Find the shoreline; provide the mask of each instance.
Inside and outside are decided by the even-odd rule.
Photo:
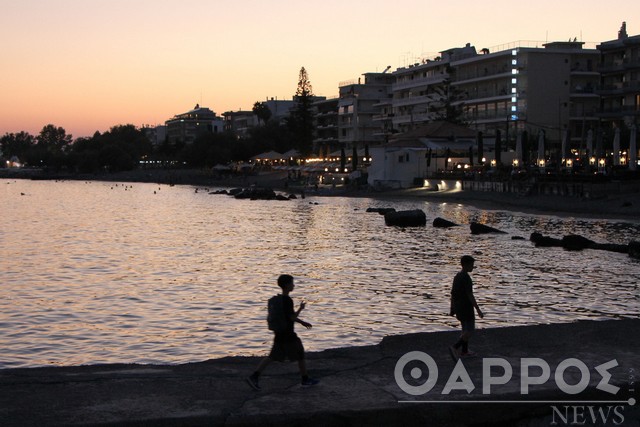
[[[618,421],[638,422],[640,411],[631,375],[640,367],[640,343],[628,339],[628,331],[640,328],[640,319],[620,319],[604,321],[579,321],[569,323],[478,329],[471,344],[480,357],[453,362],[446,348],[459,338],[458,330],[387,336],[376,345],[331,349],[307,354],[310,373],[320,379],[320,384],[310,388],[300,388],[296,363],[273,363],[261,378],[262,391],[254,391],[244,380],[260,362],[260,357],[227,357],[180,365],[150,365],[122,364],[10,369],[0,370],[0,411],[4,426],[89,425],[127,426],[132,425],[192,426],[333,425],[408,426],[429,425],[455,426],[474,425],[549,425],[555,414],[551,406],[563,407],[568,400],[598,407],[614,404],[618,407]],[[569,360],[582,362],[591,372],[581,393],[568,395],[552,377],[543,383],[533,382],[529,394],[522,394],[520,370],[524,358],[536,358],[548,364],[553,371]],[[435,380],[434,388],[410,394],[404,384],[413,385],[416,368],[400,362],[415,350],[430,356],[437,369],[422,365],[418,385],[429,379]],[[489,394],[484,394],[485,364],[498,359],[512,366],[514,374],[506,381],[495,382]],[[460,387],[463,377],[457,377],[457,389],[445,393],[446,384],[454,375],[454,369],[464,369],[474,387],[470,391]],[[605,380],[618,391],[605,391],[598,387],[602,379],[595,368],[605,365],[611,377]],[[572,385],[577,383],[574,372],[567,371]]]
[[[104,174],[68,175],[42,175],[40,171],[24,171],[14,172],[0,169],[0,179],[43,179],[55,181],[68,180],[76,180],[118,182],[138,182],[205,187],[236,188],[254,186],[271,188],[281,193],[299,194],[303,191],[308,196],[331,197],[359,197],[386,200],[398,199],[411,200],[421,200],[438,203],[453,203],[473,206],[480,209],[493,210],[503,210],[531,214],[600,219],[613,219],[630,220],[636,222],[640,220],[640,191],[635,191],[606,194],[603,198],[593,199],[555,195],[533,195],[523,196],[517,193],[459,190],[433,191],[422,188],[415,188],[379,191],[338,186],[334,188],[323,186],[317,190],[294,185],[286,186],[287,172],[272,172],[243,176],[216,177],[210,171],[187,169],[170,170],[164,169],[143,169],[132,171]]]

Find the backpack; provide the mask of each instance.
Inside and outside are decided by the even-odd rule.
[[[268,329],[275,332],[282,332],[287,329],[288,325],[284,310],[284,305],[283,303],[284,299],[283,295],[278,294],[272,297],[268,301],[268,313],[267,317]]]

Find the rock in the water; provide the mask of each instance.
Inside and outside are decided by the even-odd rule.
[[[500,233],[505,234],[507,233],[492,227],[482,224],[476,222],[472,222],[470,225],[471,233],[474,234]]]
[[[252,187],[244,189],[238,193],[233,195],[237,199],[265,200],[272,200],[276,199],[276,194],[273,190],[269,188]]]
[[[459,225],[455,223],[439,217],[436,217],[433,222],[433,226],[439,228],[447,228],[451,227],[460,226]]]
[[[592,247],[595,242],[582,236],[578,235],[567,235],[562,238],[562,247],[568,250],[580,251],[581,250]]]
[[[387,213],[391,212],[395,212],[397,210],[394,208],[369,208],[365,211],[368,212],[376,212],[380,214],[380,215],[384,215]]]
[[[638,259],[640,259],[640,241],[631,241],[628,246],[628,250],[629,256]]]
[[[603,250],[620,253],[629,253],[629,245],[602,243],[595,243],[589,248],[594,249]]]
[[[426,215],[420,208],[415,210],[401,211],[396,212],[395,210],[385,214],[385,224],[389,226],[412,227],[426,226]]]
[[[534,243],[536,247],[562,247],[562,240],[546,236],[544,236],[540,233],[535,232],[530,235],[530,241]]]

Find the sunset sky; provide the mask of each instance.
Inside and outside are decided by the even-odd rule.
[[[339,82],[358,78],[362,73],[382,71],[390,64],[392,70],[446,49],[472,43],[478,50],[519,40],[552,41],[574,38],[587,42],[600,42],[615,39],[622,21],[627,21],[628,35],[640,35],[640,2],[627,0],[581,1],[542,0],[535,2],[460,0],[456,2],[405,0],[396,3],[385,0],[236,0],[0,0],[0,135],[24,130],[35,135],[48,123],[63,127],[76,138],[104,131],[117,124],[157,125],[199,103],[221,114],[228,110],[251,109],[254,102],[271,97],[290,99],[295,92],[300,68],[306,67],[315,95],[337,96]]]

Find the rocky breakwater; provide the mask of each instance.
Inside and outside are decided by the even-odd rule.
[[[628,244],[600,243],[579,235],[568,235],[558,238],[543,235],[538,232],[532,232],[529,240],[538,248],[561,247],[566,250],[573,251],[579,251],[587,249],[602,250],[626,254],[633,258],[640,259],[640,241],[632,241]],[[385,207],[383,208],[368,208],[367,212],[383,214],[386,226],[409,227],[425,227],[427,222],[426,214],[421,210],[398,211],[394,208]],[[471,233],[475,235],[484,234],[508,234],[506,232],[488,225],[472,221],[469,225]],[[433,220],[433,228],[452,228],[460,225],[446,219],[438,217]],[[520,236],[512,236],[512,240],[526,240]]]
[[[272,188],[266,187],[249,187],[247,188],[236,188],[229,190],[219,190],[208,193],[211,194],[219,194],[232,196],[237,199],[260,200],[278,200],[283,201],[297,199],[298,197],[293,194],[286,195],[275,192]],[[304,198],[304,194],[300,197]]]
[[[533,232],[530,237],[530,241],[537,247],[543,248],[548,247],[561,247],[566,250],[573,251],[581,251],[586,249],[603,250],[620,253],[629,254],[629,256],[636,258],[640,258],[640,242],[632,241],[628,244],[598,243],[581,235],[568,235],[558,238],[543,235],[537,232]]]

